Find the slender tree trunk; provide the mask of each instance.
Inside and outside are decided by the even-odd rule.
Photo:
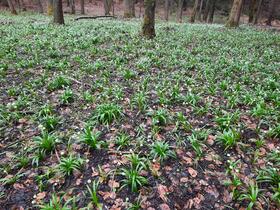
[[[239,23],[238,21],[238,17],[241,11],[240,11],[242,7],[243,0],[234,0],[233,5],[231,9],[230,15],[228,20],[226,24],[227,27],[238,27]]]
[[[54,0],[54,2],[53,7],[54,5],[53,12],[53,22],[57,24],[64,24],[63,8],[62,4],[62,0]]]
[[[241,8],[238,12],[236,18],[235,22],[236,20],[236,22],[240,23],[240,20],[243,9],[244,1],[242,1]]]
[[[103,0],[104,4],[104,11],[105,15],[110,15],[111,6],[111,2],[113,1],[110,0]]]
[[[209,13],[210,9],[211,0],[207,0],[206,3],[205,9],[203,15],[203,21],[206,21]]]
[[[177,16],[177,22],[180,22],[181,24],[182,20],[183,8],[184,0],[178,0]]]
[[[259,0],[257,11],[255,16],[254,19],[253,23],[256,25],[258,22],[259,16],[261,12],[261,9],[263,0]]]
[[[250,0],[249,11],[249,23],[252,23],[253,22],[256,10],[256,6],[257,0]]]
[[[80,0],[81,12],[81,14],[85,14],[85,9],[84,0]]]
[[[71,14],[75,14],[76,10],[75,12],[75,0],[70,0]]]
[[[39,13],[43,13],[44,12],[43,7],[41,0],[36,0],[37,2],[37,8]]]
[[[268,20],[267,18],[266,24],[269,26],[271,26],[271,23],[274,18],[274,14],[276,5],[276,0],[271,0],[270,2],[269,9],[268,14],[269,12],[268,16]]]
[[[193,8],[191,14],[190,19],[190,23],[194,23],[195,22],[195,18],[197,13],[197,11],[199,4],[199,0],[195,0]]]
[[[26,6],[23,0],[19,0],[21,6],[21,10],[24,11],[26,11]]]
[[[169,7],[170,3],[169,5],[169,0],[165,0],[165,5],[164,14],[164,18],[167,22],[169,19]]]
[[[155,35],[155,13],[156,1],[154,0],[144,0],[144,6],[145,10],[144,13],[144,17],[142,29],[142,33],[145,37],[149,38],[153,38]]]
[[[66,0],[67,7],[70,7],[70,0]]]
[[[16,11],[13,3],[12,0],[7,0],[11,13],[17,15],[17,11]]]
[[[54,0],[48,0],[47,11],[47,13],[49,16],[53,15],[54,5]]]
[[[207,23],[213,23],[214,15],[216,7],[216,0],[211,0],[210,8],[209,13],[207,19]]]
[[[202,16],[202,12],[203,4],[204,0],[200,0],[200,3],[198,15],[198,20],[201,21],[202,19],[201,14]]]
[[[126,18],[130,18],[135,17],[135,0],[124,0],[124,17]]]

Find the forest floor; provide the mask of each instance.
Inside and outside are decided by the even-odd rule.
[[[53,26],[49,17],[37,15],[10,16],[6,13],[0,13],[0,179],[0,209],[161,209],[245,209],[249,206],[255,209],[279,209],[280,201],[280,51],[280,33],[243,26],[238,29],[228,29],[221,25],[183,24],[156,22],[157,37],[153,40],[147,40],[140,36],[141,22],[137,20],[128,21],[114,20],[87,20],[73,21],[71,16],[66,16],[66,26]]]

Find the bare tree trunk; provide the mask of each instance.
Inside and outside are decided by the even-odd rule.
[[[253,22],[256,10],[256,6],[257,0],[250,0],[249,11],[249,23],[252,23]]]
[[[53,22],[57,24],[64,24],[63,8],[62,4],[62,0],[54,0],[53,9]]]
[[[164,18],[167,22],[169,19],[169,7],[170,3],[169,5],[169,0],[165,0],[165,5],[164,14]]]
[[[124,0],[124,17],[126,18],[130,18],[135,17],[135,0]]]
[[[26,11],[26,7],[24,1],[23,0],[19,0],[20,6],[21,4],[21,9],[22,11]]]
[[[190,19],[190,23],[194,23],[195,22],[195,18],[197,13],[197,11],[199,4],[199,0],[195,0],[193,8],[191,14]]]
[[[242,1],[241,8],[238,12],[236,18],[236,22],[240,23],[240,20],[243,8],[244,2],[245,1]]]
[[[238,21],[238,17],[241,11],[240,11],[242,7],[243,0],[234,0],[233,5],[231,9],[230,15],[228,20],[226,24],[227,27],[238,27],[239,23]]]
[[[276,0],[271,0],[270,2],[269,9],[268,14],[269,12],[268,16],[268,20],[267,18],[266,24],[269,26],[271,26],[271,23],[274,18],[275,7],[276,5]]]
[[[216,0],[211,0],[210,9],[207,19],[207,23],[213,23],[214,16],[216,5]]]
[[[39,13],[43,13],[44,12],[43,7],[41,0],[37,0],[37,5],[38,11]]]
[[[54,0],[48,0],[47,13],[49,16],[52,15],[53,15],[53,11],[54,7],[53,9],[54,5]]]
[[[198,15],[198,20],[201,21],[202,19],[201,14],[202,16],[202,12],[203,4],[204,0],[200,0],[200,5]]]
[[[71,14],[75,14],[75,0],[70,0]]]
[[[84,0],[80,0],[81,12],[81,14],[85,14],[85,9]]]
[[[67,7],[70,7],[70,0],[66,0]]]
[[[178,1],[177,16],[177,22],[180,22],[181,24],[182,20],[183,8],[184,0],[180,0]]]
[[[112,1],[110,0],[103,0],[104,4],[104,9],[105,15],[110,15],[111,5]]]
[[[13,3],[12,0],[7,0],[11,13],[17,15],[17,12],[16,11]]]
[[[258,7],[256,14],[254,18],[253,24],[256,25],[258,22],[259,17],[261,10],[263,0],[259,0]]]
[[[144,15],[144,19],[142,29],[142,33],[145,37],[149,38],[153,38],[155,35],[155,13],[156,1],[154,0],[144,0],[144,6],[145,10]]]
[[[206,4],[203,16],[203,21],[206,21],[209,13],[210,9],[211,0],[207,0],[206,3]]]

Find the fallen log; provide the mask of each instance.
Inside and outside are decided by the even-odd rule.
[[[116,16],[106,15],[102,16],[81,16],[74,19],[75,21],[83,19],[91,19],[106,18],[118,18]]]

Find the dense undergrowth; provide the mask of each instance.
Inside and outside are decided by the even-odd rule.
[[[0,202],[5,209],[20,207],[34,209],[77,209],[81,208],[114,209],[231,209],[251,208],[256,209],[278,209],[280,204],[280,152],[279,148],[280,130],[280,38],[278,33],[246,27],[230,30],[220,25],[157,23],[157,37],[153,40],[145,40],[139,35],[140,21],[103,20],[73,21],[68,16],[66,26],[53,26],[47,16],[28,15],[11,17],[3,12],[0,16],[0,140],[0,182]]]

